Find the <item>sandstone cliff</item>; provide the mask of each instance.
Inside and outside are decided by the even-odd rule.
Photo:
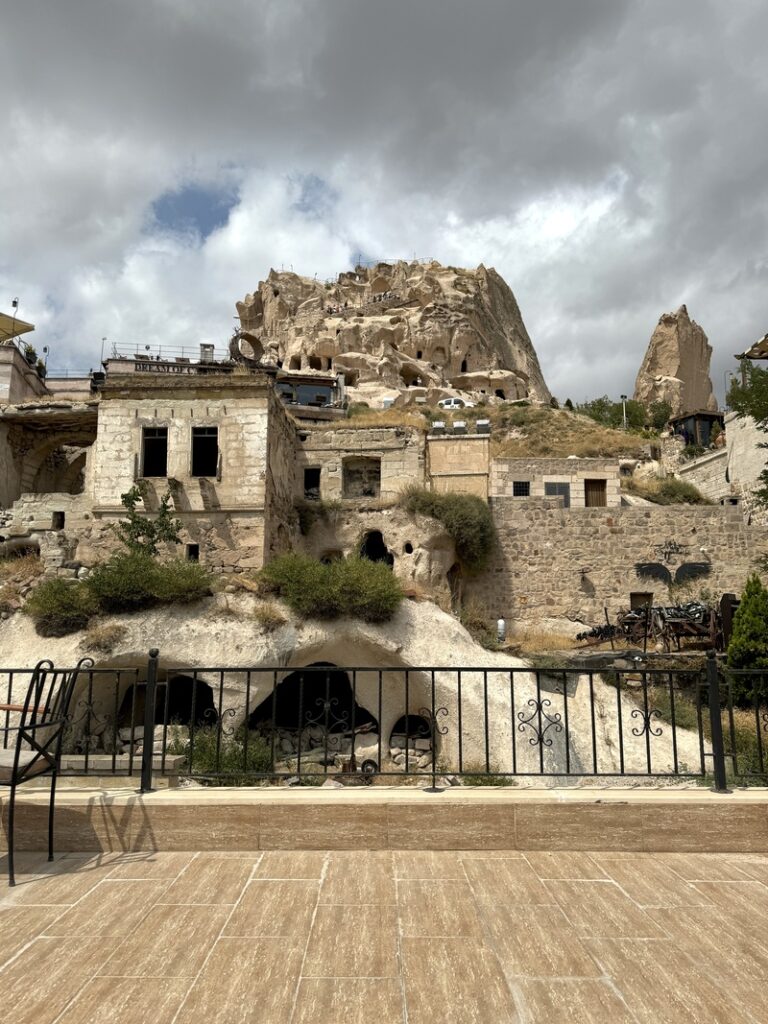
[[[702,328],[689,317],[686,306],[682,305],[676,312],[663,314],[655,328],[635,383],[634,399],[646,405],[659,401],[667,401],[672,407],[673,415],[700,410],[716,411],[718,407],[709,373],[712,349]]]
[[[342,273],[335,282],[324,282],[272,270],[255,292],[236,304],[242,328],[236,345],[240,355],[293,370],[343,373],[352,400],[390,393],[401,401],[412,399],[417,394],[427,394],[431,400],[454,391],[476,392],[507,399],[528,398],[545,402],[551,398],[513,293],[496,271],[481,265],[472,271],[434,263],[402,262],[382,264]]]

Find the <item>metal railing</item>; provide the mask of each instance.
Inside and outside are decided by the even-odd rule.
[[[62,764],[62,774],[141,777],[141,789],[150,792],[157,777],[190,778],[207,785],[318,784],[332,780],[346,783],[423,784],[433,791],[446,776],[470,785],[506,785],[526,777],[556,780],[645,779],[693,780],[727,793],[729,784],[751,785],[768,783],[768,672],[730,672],[709,655],[704,668],[655,668],[650,665],[600,671],[578,667],[344,667],[335,665],[227,667],[163,667],[155,649],[138,667],[80,668],[70,708]],[[0,690],[9,705],[20,702],[31,677],[31,669],[0,670]],[[5,726],[12,725],[13,711],[5,711]]]

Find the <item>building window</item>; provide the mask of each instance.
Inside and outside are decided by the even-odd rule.
[[[545,482],[544,488],[546,497],[563,497],[563,508],[570,508],[570,483],[564,482]]]
[[[186,557],[188,561],[195,562],[199,562],[199,544],[186,544]]]
[[[320,500],[320,491],[321,467],[304,468],[304,497],[308,500]]]
[[[52,515],[52,529],[57,531],[64,529],[65,523],[65,511],[54,511]]]
[[[142,476],[146,478],[153,477],[167,477],[168,431],[165,427],[159,428],[143,428],[143,451]]]
[[[513,497],[530,497],[530,481],[513,481]]]
[[[585,479],[585,507],[607,507],[607,480]]]
[[[343,461],[343,498],[354,498],[378,497],[380,493],[381,475],[381,458],[352,457]]]
[[[213,477],[217,475],[219,451],[218,444],[218,427],[193,427],[192,432],[192,467],[191,476],[196,477]]]

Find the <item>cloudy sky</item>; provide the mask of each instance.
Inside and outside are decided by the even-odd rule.
[[[450,264],[495,266],[514,290],[552,392],[575,400],[629,390],[658,315],[685,302],[714,345],[713,380],[719,394],[733,355],[768,330],[768,5],[761,0],[234,0],[5,0],[0,37],[2,158],[0,178],[0,312],[18,295],[20,315],[38,324],[34,343],[51,345],[50,367],[96,366],[103,336],[115,342],[185,344],[229,339],[235,303],[275,266],[325,278],[349,268],[358,252],[368,258],[433,257]]]

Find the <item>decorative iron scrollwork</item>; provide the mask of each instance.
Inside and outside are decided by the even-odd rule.
[[[552,747],[553,739],[545,735],[550,729],[554,729],[555,734],[563,731],[561,713],[548,714],[544,709],[551,706],[551,701],[546,698],[539,700],[532,698],[527,701],[528,706],[533,709],[530,716],[526,717],[524,711],[520,711],[516,714],[519,720],[518,731],[524,732],[527,727],[531,729],[534,735],[529,738],[529,744],[533,746],[541,746]]]
[[[657,709],[652,709],[645,711],[637,707],[631,711],[631,718],[643,718],[642,728],[632,728],[631,733],[638,738],[648,733],[650,735],[657,737],[663,735],[663,730],[660,726],[654,730],[652,723],[653,716],[661,717],[661,711]]]
[[[447,725],[441,726],[437,718],[447,717],[449,713],[447,707],[442,706],[433,710],[425,707],[419,709],[419,715],[429,723],[432,736],[439,735],[445,735],[449,731]],[[428,734],[422,733],[424,737]]]

